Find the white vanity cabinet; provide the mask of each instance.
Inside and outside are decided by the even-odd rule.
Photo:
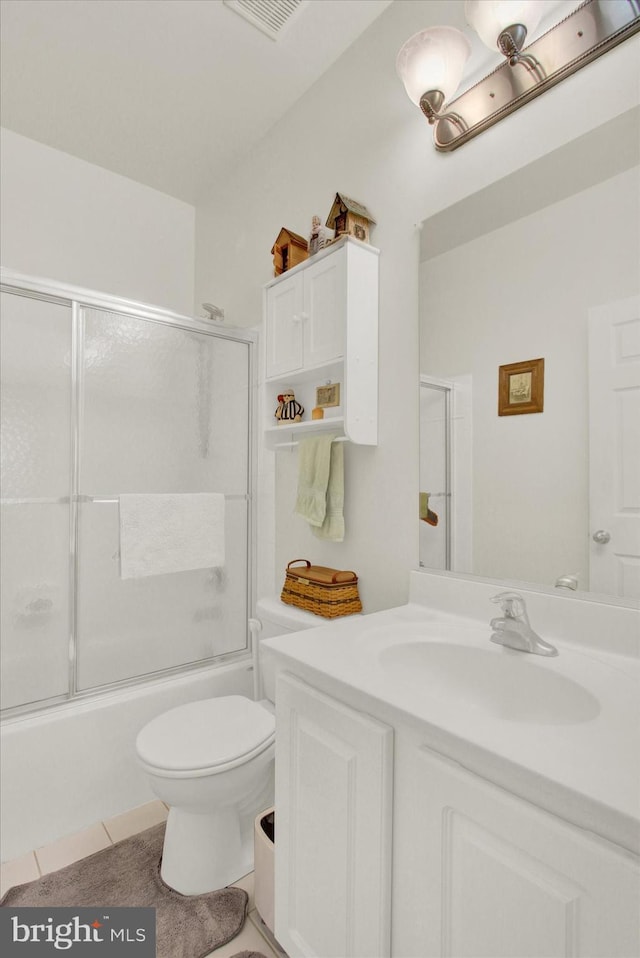
[[[276,696],[277,710],[276,760],[275,935],[290,958],[302,956],[385,958],[390,955],[390,910],[393,731],[388,725],[342,704],[285,672],[278,680]]]
[[[437,958],[441,956],[501,958],[625,958],[640,954],[640,871],[635,856],[530,804],[422,745],[417,735],[397,735],[394,830],[392,953],[407,958]]]
[[[279,674],[277,690],[276,801],[276,936],[291,958],[299,956],[393,958],[629,958],[640,955],[640,867],[637,856],[522,799],[430,748],[421,729],[369,705],[372,718],[286,672]]]
[[[268,283],[264,295],[265,432],[270,445],[293,429],[293,436],[332,428],[356,442],[370,445],[377,442],[378,298],[378,250],[350,237],[346,237]],[[293,387],[297,399],[305,408],[304,422],[278,426],[273,418],[278,394]],[[326,408],[324,420],[311,420],[311,411],[315,404],[316,386],[340,383],[340,406]]]

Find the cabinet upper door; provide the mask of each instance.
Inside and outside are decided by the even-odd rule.
[[[298,273],[268,289],[266,303],[266,378],[280,376],[301,369],[303,364],[302,329],[302,317],[304,302],[303,292],[304,274]]]
[[[327,363],[343,358],[346,320],[347,297],[346,248],[324,258],[306,268],[304,274],[304,301],[303,320],[304,342],[304,366],[311,367]]]

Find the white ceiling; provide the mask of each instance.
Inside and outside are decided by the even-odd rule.
[[[232,164],[249,151],[393,0],[307,0],[274,42],[218,0],[1,0],[2,126],[192,203],[208,191]]]

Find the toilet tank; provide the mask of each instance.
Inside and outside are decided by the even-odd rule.
[[[304,629],[313,628],[327,623],[327,619],[283,603],[278,598],[271,597],[258,600],[256,607],[256,615],[262,625],[261,638],[267,638]]]
[[[329,623],[327,619],[282,603],[278,598],[270,597],[258,600],[256,607],[256,617],[260,622],[262,627],[259,634],[259,640],[293,632],[314,628]],[[262,682],[262,693],[271,702],[275,702],[275,675],[268,655],[261,649],[259,653],[260,670]]]

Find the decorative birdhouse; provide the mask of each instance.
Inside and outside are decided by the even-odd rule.
[[[309,254],[306,240],[294,232],[283,227],[280,231],[272,249],[274,268],[274,275],[278,276],[307,259]]]
[[[337,193],[332,207],[326,222],[327,227],[335,229],[336,237],[343,235],[349,235],[364,242],[369,242],[369,224],[375,225],[375,222],[366,208],[343,194]]]

